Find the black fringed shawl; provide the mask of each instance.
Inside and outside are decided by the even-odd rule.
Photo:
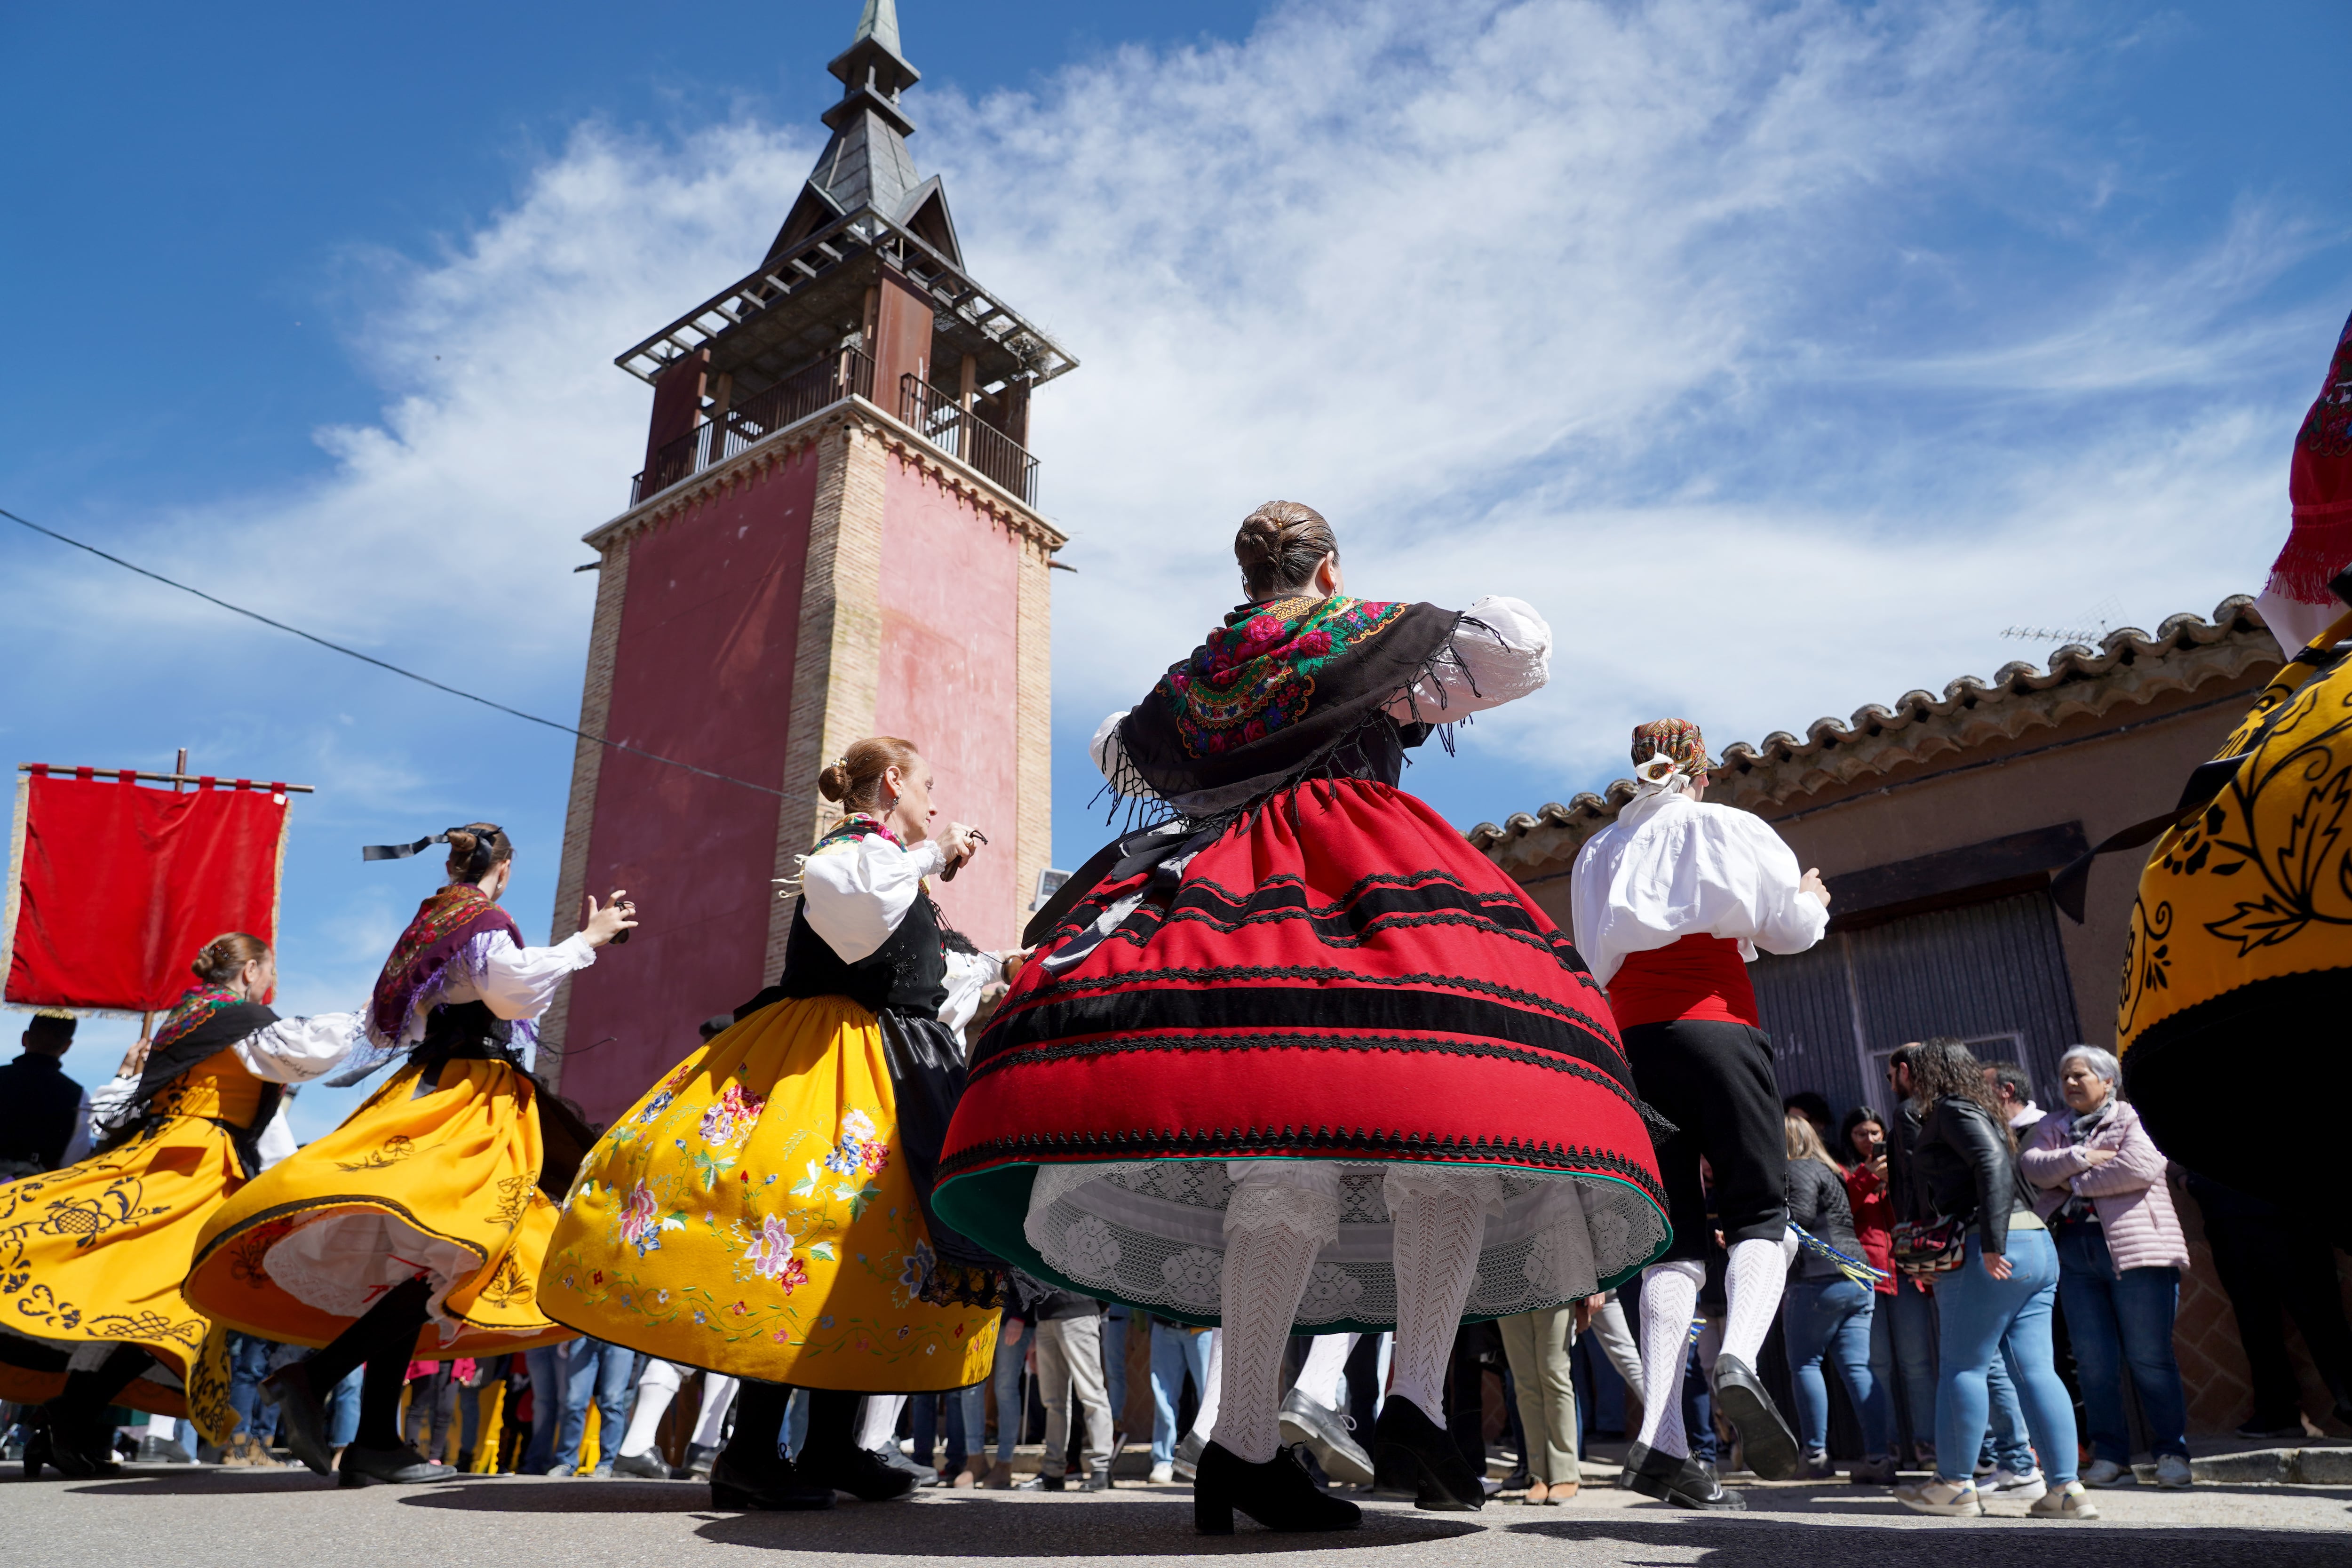
[[[1384,710],[1436,666],[1450,660],[1453,636],[1465,623],[1459,613],[1426,604],[1375,603],[1334,595],[1325,599],[1294,598],[1239,607],[1185,659],[1172,666],[1118,729],[1124,760],[1110,786],[1119,795],[1142,795],[1139,783],[1167,802],[1209,790],[1254,801],[1297,781],[1330,772],[1339,754],[1364,743],[1367,732],[1396,722]],[[1444,716],[1433,712],[1398,726],[1404,745],[1417,745]]]
[[[218,986],[202,986],[188,991],[157,1031],[142,1067],[141,1080],[130,1102],[119,1112],[115,1127],[95,1152],[107,1153],[140,1136],[163,1121],[153,1101],[171,1083],[198,1063],[278,1021],[276,1013],[261,1004],[247,1001]],[[249,1125],[240,1128],[221,1124],[229,1131],[248,1176],[259,1169],[253,1147],[274,1116],[283,1095],[283,1086],[265,1082],[259,1104]]]

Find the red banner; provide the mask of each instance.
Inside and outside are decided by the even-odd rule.
[[[274,945],[287,804],[278,785],[201,786],[184,792],[142,787],[129,777],[30,776],[20,783],[5,929],[0,929],[0,953],[6,954],[5,1002],[10,1005],[147,1012],[167,1010],[194,983],[188,965],[206,942],[226,932],[243,931]]]

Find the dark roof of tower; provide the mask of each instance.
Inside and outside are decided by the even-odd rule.
[[[956,266],[962,263],[943,192],[936,176],[927,181],[919,177],[905,141],[915,127],[900,107],[900,93],[919,79],[919,73],[902,55],[895,0],[866,0],[852,44],[827,67],[844,84],[844,96],[821,117],[833,134],[769,249],[772,259],[842,216],[866,207],[909,229]]]

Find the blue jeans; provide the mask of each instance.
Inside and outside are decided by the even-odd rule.
[[[567,1344],[529,1350],[524,1356],[533,1405],[531,1435],[522,1461],[521,1473],[541,1476],[555,1463],[557,1436],[562,1424],[564,1396],[562,1385]]]
[[[239,1429],[257,1432],[253,1416],[258,1400],[257,1386],[268,1373],[268,1364],[273,1346],[271,1342],[234,1331],[229,1337],[230,1371],[228,1402],[238,1418]]]
[[[1882,1295],[1874,1309],[1874,1337],[1884,1333],[1886,1352],[1878,1359],[1902,1389],[1906,1429],[1900,1436],[1914,1444],[1933,1443],[1937,1424],[1937,1331],[1933,1300],[1908,1281],[1901,1281],[1892,1297]]]
[[[1822,1363],[1825,1357],[1834,1364],[1862,1423],[1865,1458],[1877,1458],[1891,1452],[1890,1394],[1875,1379],[1868,1363],[1874,1294],[1868,1287],[1842,1277],[1824,1280],[1791,1279],[1784,1292],[1783,1317],[1801,1443],[1808,1453],[1826,1451],[1829,1405]]]
[[[2005,1353],[1993,1358],[1987,1370],[1989,1403],[1989,1426],[1978,1457],[1979,1468],[1987,1462],[2010,1470],[2012,1474],[2024,1475],[2036,1465],[2014,1376]]]
[[[325,1426],[327,1443],[331,1449],[346,1447],[355,1439],[359,1425],[362,1388],[364,1365],[355,1368],[340,1383],[323,1396],[327,1413]]]
[[[625,1427],[629,1401],[636,1378],[636,1352],[584,1337],[570,1343],[566,1368],[562,1438],[553,1463],[568,1471],[576,1468],[584,1439],[586,1415],[592,1397],[600,1413],[600,1453],[607,1461],[617,1448]]]
[[[1998,1281],[1983,1271],[1979,1237],[1971,1233],[1961,1268],[1937,1277],[1941,1372],[1937,1399],[1938,1479],[1953,1482],[1969,1480],[1989,1416],[1988,1369],[1996,1357],[2007,1354],[2032,1438],[2053,1488],[2077,1479],[2076,1429],[2071,1398],[2054,1371],[2050,1324],[2059,1286],[2056,1248],[2046,1230],[2012,1226],[2007,1235],[2011,1279]]]
[[[978,1385],[940,1394],[920,1394],[914,1395],[910,1405],[911,1437],[915,1459],[928,1465],[943,1426],[946,1449],[942,1467],[950,1475],[961,1469],[966,1458],[984,1436],[984,1395],[982,1386]],[[940,1416],[940,1401],[944,1401],[944,1420]]]
[[[2061,1271],[2059,1290],[2074,1350],[2095,1457],[2120,1465],[2129,1464],[2130,1445],[2122,1392],[2122,1374],[2127,1364],[2149,1430],[2153,1454],[2187,1457],[2185,1394],[2172,1344],[2179,1284],[2178,1269],[2168,1266],[2116,1270],[2099,1224],[2068,1224],[2056,1232]]]
[[[1006,1346],[1000,1338],[994,1359],[992,1384],[998,1424],[997,1463],[1010,1465],[1025,1417],[1024,1365],[1034,1328],[1024,1323],[1021,1341]]]
[[[1207,1331],[1192,1331],[1155,1320],[1151,1329],[1151,1379],[1154,1413],[1151,1458],[1155,1465],[1171,1463],[1178,1436],[1177,1421],[1184,1381],[1189,1373],[1198,1398],[1205,1399],[1211,1343]]]

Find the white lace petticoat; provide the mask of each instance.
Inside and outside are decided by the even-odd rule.
[[[1284,1224],[1323,1240],[1296,1319],[1300,1325],[1393,1325],[1398,1295],[1387,1183],[1420,1173],[1473,1178],[1488,1200],[1476,1276],[1465,1310],[1480,1318],[1509,1316],[1580,1299],[1646,1260],[1666,1237],[1665,1222],[1643,1194],[1606,1177],[1435,1163],[1266,1160],[1054,1164],[1038,1166],[1024,1224],[1024,1235],[1048,1266],[1070,1280],[1130,1304],[1165,1309],[1193,1321],[1214,1321],[1219,1313],[1228,1207],[1238,1224]]]

